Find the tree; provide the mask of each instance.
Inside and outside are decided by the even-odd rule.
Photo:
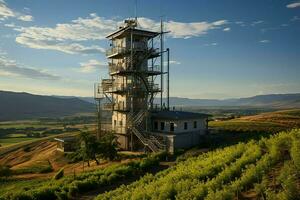
[[[87,132],[81,132],[80,135],[81,147],[79,151],[80,154],[84,161],[87,160],[88,166],[90,166],[89,160],[95,160],[98,166],[99,164],[99,160],[98,162],[97,155],[98,155],[103,158],[106,159],[112,160],[116,158],[117,154],[117,148],[118,144],[116,138],[116,136],[112,133],[107,133],[104,135],[98,140],[96,139],[95,135]]]
[[[107,133],[102,136],[99,141],[100,145],[99,146],[100,150],[100,154],[102,158],[112,160],[116,158],[117,154],[117,150],[118,144],[117,139],[114,133],[110,132],[111,133]]]
[[[80,133],[80,137],[81,145],[80,152],[83,158],[83,160],[87,159],[88,165],[89,167],[90,165],[89,161],[93,159],[94,160],[96,161],[97,165],[99,165],[99,162],[96,157],[97,153],[99,153],[99,144],[95,136],[87,132],[82,132]]]
[[[12,173],[9,167],[8,166],[0,165],[0,177],[6,177],[6,178],[12,175]]]

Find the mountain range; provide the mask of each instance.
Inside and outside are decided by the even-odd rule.
[[[0,91],[0,121],[38,118],[45,117],[59,117],[73,115],[79,113],[95,112],[94,98],[90,97],[57,96],[49,96],[37,95],[21,92]],[[194,99],[175,97],[170,97],[170,106],[185,107],[191,106],[208,107],[257,107],[281,109],[292,108],[300,108],[300,93],[296,93],[294,94],[277,94],[261,95],[245,98],[237,98],[220,100],[214,99]],[[155,103],[159,103],[159,99],[155,99]],[[163,99],[165,103],[167,99]]]
[[[255,107],[280,108],[300,108],[300,93],[295,93],[293,94],[275,94],[259,95],[251,97],[241,98],[235,98],[219,100],[217,99],[194,99],[178,97],[170,97],[170,106],[194,106],[213,107],[232,106]],[[91,103],[95,103],[94,98],[90,97],[77,97],[82,100]],[[159,104],[161,99],[155,99],[154,103]],[[166,99],[164,97],[163,102],[166,102]]]
[[[24,93],[4,91],[0,91],[0,121],[13,120],[19,120],[36,118],[49,117],[59,117],[77,114],[78,113],[95,112],[95,105],[82,100],[75,97],[67,98],[59,98],[51,96],[33,95],[34,94]]]
[[[281,108],[291,108],[300,107],[300,93],[297,93],[293,94],[277,94],[259,95],[251,97],[243,98],[236,98],[220,100],[212,99],[193,99],[185,98],[171,97],[170,100],[170,105],[179,106],[232,106],[255,107]]]

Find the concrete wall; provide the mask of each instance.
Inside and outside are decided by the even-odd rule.
[[[129,140],[127,136],[119,134],[115,135],[117,136],[117,141],[119,144],[119,148],[123,149],[124,150],[128,150],[129,148]]]
[[[174,153],[175,150],[178,149],[190,148],[199,144],[201,139],[201,135],[203,135],[207,132],[203,130],[201,131],[191,132],[187,132],[179,134],[173,135],[166,135],[167,145],[168,152],[173,153]]]
[[[171,132],[175,134],[180,133],[181,133],[205,130],[206,128],[206,118],[202,118],[200,119],[196,119],[178,120],[161,120],[157,119],[156,121],[154,118],[153,122],[152,127],[154,131],[169,133],[170,133],[170,123],[174,123],[174,132]],[[158,130],[155,130],[154,127],[154,123],[157,122],[158,122]],[[164,122],[165,126],[164,130],[161,130],[161,123]],[[184,127],[184,123],[187,122],[188,127],[187,128],[185,131]],[[197,128],[194,128],[194,121],[198,122],[197,123]]]
[[[127,133],[125,132],[126,122],[126,114],[124,113],[119,112],[115,111],[113,111],[112,120],[112,130],[113,130],[117,133],[123,134]]]

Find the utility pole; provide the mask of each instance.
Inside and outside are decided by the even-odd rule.
[[[170,55],[170,51],[168,47],[167,50],[167,109],[170,110],[170,89],[169,87],[170,83],[170,79],[169,81],[170,73],[169,75],[170,71],[169,67]]]
[[[161,60],[161,103],[160,101],[161,105],[161,111],[163,108],[162,109],[163,102],[163,92],[164,86],[163,88],[164,79],[163,75],[164,71],[164,65],[163,61],[164,63],[163,55],[164,51],[163,38],[163,20],[161,16],[161,28],[160,26],[161,30],[160,42],[161,58],[160,56]]]

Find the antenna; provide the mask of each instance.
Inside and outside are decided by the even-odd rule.
[[[164,63],[163,52],[164,54],[163,36],[164,32],[163,31],[163,18],[161,15],[160,27],[161,31],[160,29],[160,44],[161,58],[160,56],[161,60],[160,62],[161,66],[161,97],[160,101],[161,105],[161,109],[162,109],[163,103],[163,97],[164,81],[164,65],[163,61]]]
[[[137,0],[135,0],[135,20],[137,24]]]

